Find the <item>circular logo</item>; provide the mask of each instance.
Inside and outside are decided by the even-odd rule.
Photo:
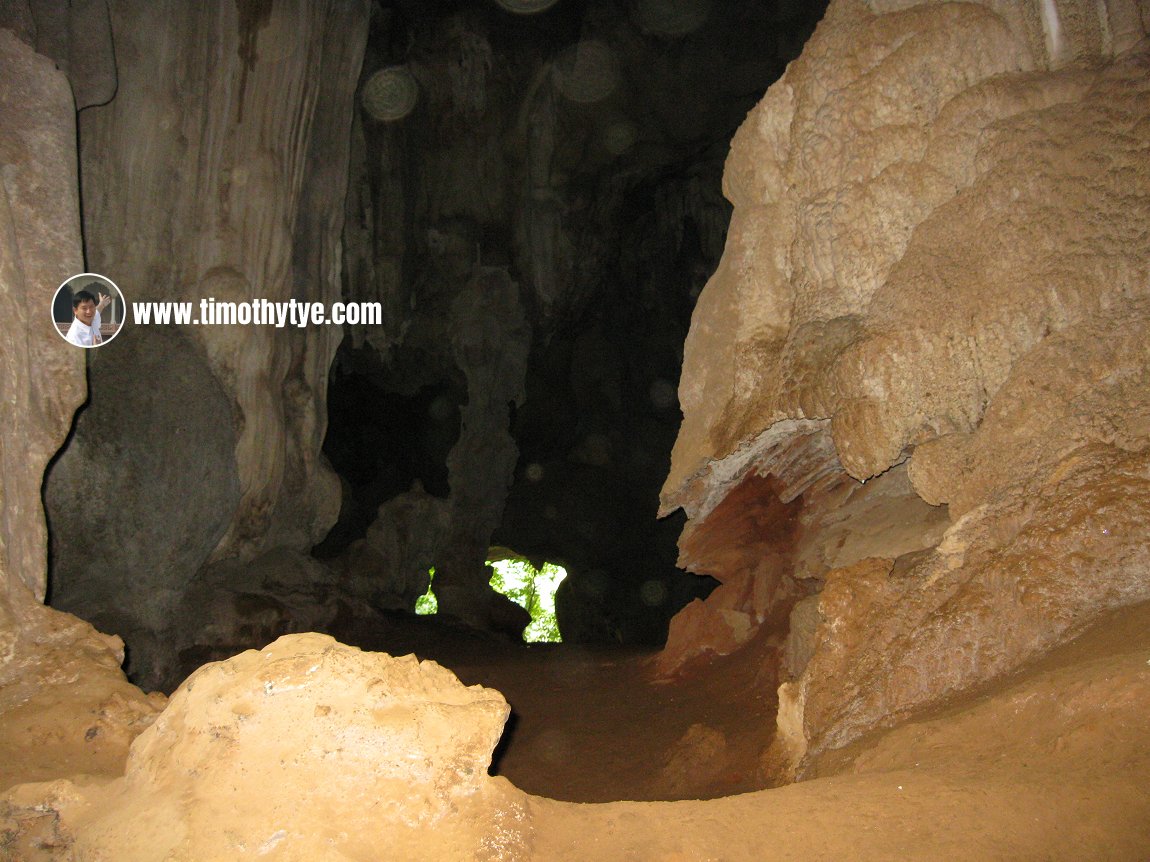
[[[122,293],[111,279],[96,273],[80,273],[69,278],[59,286],[54,296],[51,309],[53,326],[63,340],[77,347],[90,348],[99,347],[112,341],[119,333],[126,316],[126,303]]]

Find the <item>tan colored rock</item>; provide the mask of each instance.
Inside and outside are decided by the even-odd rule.
[[[1150,692],[1146,663],[1150,650],[1150,602],[1109,615],[1084,636],[1018,677],[962,697],[940,713],[913,721],[823,759],[816,777],[786,787],[705,801],[579,805],[526,796],[524,825],[532,828],[531,846],[492,842],[506,858],[528,858],[548,862],[635,859],[727,860],[854,859],[870,862],[904,857],[962,861],[971,858],[1140,859],[1150,845],[1150,799],[1144,791],[1150,776],[1150,726],[1144,720]],[[121,854],[79,856],[75,840],[94,799],[110,808],[107,791],[87,781],[21,785],[0,797],[0,849],[32,861],[103,857],[130,862],[136,857]],[[391,848],[389,833],[367,831],[359,854],[320,847],[323,853],[294,855],[287,835],[265,855],[287,859],[377,859]],[[709,769],[723,749],[709,725],[683,734],[681,745],[700,753],[699,768]],[[251,813],[262,824],[278,812],[259,803],[283,798],[279,786],[265,784],[243,812],[225,810],[218,823],[231,826],[230,814]],[[351,795],[350,811],[319,804],[325,829],[363,822],[357,796]],[[151,818],[141,806],[134,835],[154,828],[166,841],[171,824],[160,807]],[[306,772],[291,770],[284,777],[312,800],[324,791]],[[228,693],[214,710],[229,733],[237,724],[226,708],[237,703]],[[471,825],[500,834],[500,822],[482,809]],[[189,804],[219,812],[210,797],[189,797]],[[437,851],[437,828],[429,826],[426,847]],[[140,858],[154,858],[162,840],[145,847]],[[198,860],[243,858],[226,854],[190,856]],[[735,739],[727,733],[726,754],[735,757]],[[438,700],[434,685],[427,696],[409,702]],[[227,747],[226,733],[207,745]],[[232,679],[245,686],[253,677],[239,674]],[[300,828],[317,826],[305,816]],[[501,858],[494,851],[477,858]]]
[[[487,776],[491,755],[510,709],[499,693],[477,686],[465,687],[436,663],[363,652],[317,634],[285,636],[266,648],[202,667],[181,686],[158,721],[133,744],[125,778],[104,787],[57,793],[56,798],[76,858],[118,860],[224,860],[264,854],[287,860],[342,860],[379,858],[513,860],[527,857],[532,833],[523,796],[503,779]]]
[[[931,554],[893,560],[869,559],[831,573],[819,598],[820,622],[809,664],[788,692],[800,722],[780,731],[789,747],[814,753],[848,743],[876,726],[889,725],[934,702],[1015,669],[1074,636],[1107,611],[1150,598],[1150,540],[1143,526],[1150,517],[1150,453],[1129,454],[1100,444],[1081,448],[1056,467],[1032,496],[1014,495],[992,506],[981,506],[958,521]],[[801,723],[801,739],[792,737]]]
[[[860,4],[835,3],[805,51],[748,118],[733,142],[725,179],[725,191],[736,207],[724,258],[700,300],[688,341],[680,398],[686,415],[663,496],[664,510],[682,505],[693,515],[726,474],[719,466],[729,458],[766,460],[791,434],[750,442],[781,423],[831,418],[838,458],[860,480],[876,475],[904,456],[907,447],[950,431],[970,431],[1014,362],[1044,336],[1099,308],[1105,297],[1144,294],[1150,266],[1142,236],[1148,216],[1138,190],[1146,181],[1140,128],[1147,98],[1144,61],[1136,54],[1102,69],[1041,72],[1051,61],[1033,55],[1029,30],[1018,17],[978,4],[900,4],[901,11],[874,16]],[[1096,58],[1105,60],[1117,46],[1097,45]]]
[[[952,517],[959,517],[985,501],[993,501],[1021,485],[1031,495],[1050,481],[1050,476],[1070,454],[1092,443],[1138,453],[1150,446],[1150,301],[1142,298],[1118,304],[1045,339],[1014,366],[974,433],[946,435],[918,447],[908,467],[915,489],[929,502],[948,502]]]
[[[822,586],[829,572],[873,556],[901,557],[935,547],[950,524],[946,507],[926,504],[912,489],[905,465],[900,465],[861,485],[832,465],[828,469],[824,444],[809,441],[830,438],[822,433],[804,437],[788,449],[776,450],[769,479],[751,473],[705,516],[690,521],[681,536],[679,564],[693,571],[709,574],[722,582],[704,601],[694,601],[672,619],[665,648],[655,662],[662,674],[673,674],[690,659],[711,654],[728,655],[750,641],[762,627],[784,630],[790,617],[790,630],[782,659],[790,674],[797,677],[809,658],[813,633],[809,603],[800,620],[794,614]],[[792,486],[808,486],[806,491],[784,504],[781,498],[792,496]]]
[[[672,618],[669,628],[667,644],[655,659],[656,672],[663,677],[671,676],[692,660],[708,656],[731,654],[748,642],[758,630],[758,623],[749,612],[725,605],[740,604],[739,597],[731,598],[726,590],[723,595],[708,603],[698,599],[693,600]]]
[[[819,611],[820,596],[813,595],[796,602],[790,613],[787,639],[784,645],[782,667],[787,677],[794,679],[801,675],[813,655],[815,635],[821,619]]]
[[[46,587],[46,528],[39,498],[45,465],[62,443],[75,410],[85,399],[84,352],[71,349],[53,330],[51,311],[55,288],[72,275],[83,271],[75,148],[75,114],[67,81],[48,60],[4,30],[0,30],[0,68],[5,84],[0,90],[0,293],[6,337],[0,341],[0,377],[3,381],[3,396],[0,400],[0,501],[4,502],[0,537],[0,587],[9,602],[21,603],[25,589],[42,602]]]
[[[686,509],[681,562],[725,582],[763,579],[732,545],[720,560],[696,550],[722,540],[724,506],[757,480],[800,509],[792,533],[759,546],[758,561],[782,551],[791,566],[766,583],[796,582],[776,611],[816,591],[817,616],[808,602],[784,657],[798,677],[781,691],[779,750],[791,764],[1033,660],[1109,609],[1150,597],[1150,567],[1142,523],[1150,487],[1144,456],[1150,445],[1146,303],[1150,301],[1150,9],[1138,2],[845,2],[834,2],[807,47],[751,114],[734,139],[723,184],[735,211],[723,260],[699,300],[687,344],[680,396],[685,416],[662,497],[662,510]],[[719,588],[711,611],[750,611]]]
[[[679,564],[693,571],[710,574],[721,582],[705,601],[694,600],[671,619],[666,646],[656,659],[657,670],[663,676],[674,674],[687,662],[704,655],[728,655],[751,640],[763,624],[783,622],[789,603],[800,597],[800,590],[789,575],[791,534],[801,504],[781,502],[778,482],[749,474],[705,518],[688,524],[681,537]]]
[[[68,614],[40,607],[28,610],[19,627],[17,648],[5,657],[0,674],[0,789],[24,782],[48,781],[66,776],[89,775],[109,779],[122,775],[130,743],[151,723],[166,701],[162,694],[145,695],[126,680],[120,668],[124,658],[123,644],[117,637],[99,634],[88,624]]]
[[[806,583],[823,581],[831,570],[850,565],[869,557],[899,557],[932,548],[937,545],[950,525],[949,507],[925,503],[913,488],[905,465],[899,465],[862,485],[839,473],[837,483],[821,492],[804,494],[805,505],[799,514],[792,573],[794,578]]]

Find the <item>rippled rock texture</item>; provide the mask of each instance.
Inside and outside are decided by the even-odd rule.
[[[1143,529],[1150,495],[1150,386],[1146,340],[1150,277],[1150,60],[1146,49],[1147,9],[1135,3],[842,3],[834,4],[802,55],[750,115],[733,142],[724,184],[735,211],[723,261],[700,298],[687,344],[681,399],[685,417],[662,498],[664,512],[682,506],[691,518],[680,543],[682,563],[724,581],[710,601],[687,609],[698,619],[672,639],[664,664],[672,668],[707,645],[693,634],[732,620],[749,629],[796,608],[785,662],[795,677],[781,688],[780,744],[792,766],[808,751],[839,745],[892,718],[1008,671],[1070,636],[1104,610],[1150,597],[1150,549]],[[748,508],[794,507],[793,528],[777,539],[736,522]],[[766,553],[715,560],[713,550],[730,531],[757,539],[785,562],[763,572]],[[871,535],[865,554],[841,555],[837,538]],[[893,476],[903,488],[876,497],[866,489]],[[727,641],[748,638],[727,624]],[[726,502],[747,496],[734,515]],[[731,602],[732,583],[748,598]]]
[[[107,5],[118,75],[114,98],[81,112],[79,123],[87,265],[112,277],[132,302],[162,301],[223,302],[291,300],[330,303],[340,299],[340,250],[353,99],[367,31],[367,2],[195,4],[122,1]],[[163,647],[182,596],[204,565],[221,560],[249,561],[276,547],[305,552],[325,535],[339,512],[339,481],[319,452],[325,434],[327,374],[343,330],[335,325],[288,330],[265,326],[137,326],[131,336],[102,349],[91,365],[92,406],[79,417],[74,439],[46,481],[49,516],[68,529],[88,515],[106,527],[100,543],[78,541],[65,529],[54,531],[55,605],[116,629],[134,648],[133,664],[145,684],[160,685],[173,658]],[[135,589],[147,577],[146,595]]]

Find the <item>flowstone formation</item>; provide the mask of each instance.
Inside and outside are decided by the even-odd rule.
[[[736,207],[723,261],[700,298],[688,340],[681,397],[685,416],[662,498],[664,512],[683,506],[690,518],[680,543],[682,564],[725,582],[706,603],[691,605],[675,623],[662,666],[668,673],[699,652],[735,649],[759,626],[790,618],[774,768],[800,773],[805,758],[1013,669],[1071,637],[1106,610],[1150,598],[1150,545],[1143,527],[1150,512],[1150,384],[1146,340],[1150,299],[1150,8],[1138,3],[923,4],[835,2],[803,53],[748,118],[733,141],[723,188]],[[767,512],[775,536],[747,521],[748,506]],[[726,537],[736,549],[759,541],[758,554],[716,553]]]
[[[82,268],[75,147],[75,116],[67,81],[47,60],[7,30],[0,30],[0,60],[7,85],[0,89],[0,151],[4,163],[0,200],[0,294],[12,332],[0,354],[0,369],[4,382],[4,397],[0,402],[5,433],[0,440],[0,494],[4,505],[0,551],[5,603],[22,603],[24,592],[42,602],[46,592],[46,527],[37,501],[44,468],[66,435],[73,413],[86,397],[82,355],[60,350],[51,330],[35,324],[45,319],[56,285]]]
[[[249,855],[292,860],[344,860],[380,858],[506,860],[525,859],[531,843],[531,826],[524,796],[503,779],[486,775],[492,753],[510,709],[500,694],[478,686],[466,687],[436,663],[362,652],[320,634],[287,635],[261,650],[245,652],[225,662],[205,665],[181,686],[157,721],[133,743],[124,777],[103,787],[86,787],[65,781],[27,787],[13,798],[17,804],[43,792],[42,809],[59,812],[56,853],[38,858],[144,860],[240,859]]]

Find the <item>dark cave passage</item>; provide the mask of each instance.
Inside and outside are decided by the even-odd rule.
[[[316,553],[327,557],[365,530],[377,507],[400,495],[440,514],[422,522],[440,535],[425,557],[470,598],[466,615],[475,624],[500,629],[516,618],[485,604],[483,554],[490,543],[514,547],[534,560],[560,560],[570,574],[557,599],[565,643],[661,645],[671,617],[688,602],[709,592],[715,583],[676,568],[682,517],[656,518],[658,494],[681,417],[676,396],[685,338],[695,300],[722,253],[730,206],[722,197],[720,179],[732,131],[811,31],[822,9],[766,3],[754,9],[698,5],[699,16],[677,17],[653,2],[630,12],[607,2],[562,3],[523,18],[486,4],[395,2],[376,6],[361,81],[372,82],[384,70],[401,69],[418,85],[418,101],[401,112],[365,113],[354,133],[345,294],[379,299],[395,311],[381,331],[352,330],[356,362],[337,367],[329,406],[328,457],[348,481],[340,524]],[[412,436],[403,441],[360,421],[361,409],[337,397],[336,386],[356,390],[360,373],[388,380],[382,391],[362,390],[385,404],[452,379],[453,402],[463,405],[462,427],[492,432],[458,439],[446,457],[449,491],[442,506],[421,496],[441,496],[411,468],[385,492],[365,496],[337,462],[335,446],[359,434],[366,448],[399,446],[404,464],[425,450],[426,418],[388,426]],[[511,282],[500,298],[474,299],[495,274]],[[375,554],[377,578],[399,565]],[[399,545],[427,544],[404,527]]]
[[[416,485],[432,496],[445,500],[450,494],[446,456],[458,440],[460,427],[460,402],[465,395],[457,383],[424,384],[410,394],[387,389],[387,375],[371,372],[379,365],[367,357],[368,371],[357,370],[355,351],[341,352],[331,370],[328,394],[328,430],[322,450],[345,485],[339,519],[313,553],[320,560],[336,556],[355,540],[363,538],[369,525],[376,519],[381,504]]]
[[[125,639],[132,681],[169,692],[196,667],[297,631],[322,631],[354,644],[395,652],[410,643],[434,657],[436,641],[473,637],[512,664],[542,660],[518,643],[526,612],[488,587],[487,551],[499,545],[536,562],[553,561],[569,573],[555,597],[562,652],[581,679],[617,650],[625,690],[641,675],[639,658],[664,644],[672,617],[718,583],[677,567],[683,514],[658,518],[658,499],[681,418],[676,394],[694,303],[722,255],[731,210],[720,184],[731,135],[815,27],[822,5],[695,3],[691,15],[655,4],[570,0],[525,17],[489,2],[373,0],[354,105],[343,121],[324,100],[295,218],[291,282],[296,292],[331,275],[326,261],[339,260],[335,299],[380,303],[384,322],[323,333],[254,331],[223,346],[198,332],[143,330],[91,359],[91,405],[77,417],[75,435],[46,480],[54,603]],[[248,295],[264,282],[235,265],[206,272],[194,289],[219,297]],[[103,181],[99,161],[116,156],[115,136],[93,122],[79,130],[91,185]],[[96,261],[123,255],[106,218],[89,231]],[[413,613],[433,567],[440,615],[431,621]],[[227,174],[234,187],[266,181],[255,157]],[[342,234],[307,240],[342,209]],[[243,132],[242,112],[218,120],[229,135]],[[535,717],[521,713],[520,736],[535,734]],[[334,29],[326,31],[332,56],[345,48]],[[128,283],[169,282],[140,271]],[[324,155],[347,148],[346,162]],[[93,185],[91,201],[109,197]]]

